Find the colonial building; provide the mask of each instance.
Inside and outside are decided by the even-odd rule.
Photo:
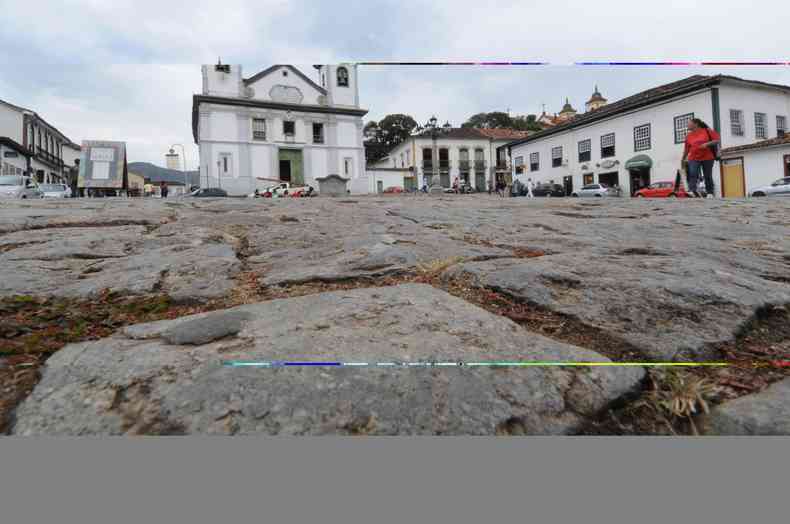
[[[529,132],[506,129],[452,128],[436,137],[435,143],[429,132],[415,135],[392,149],[386,157],[369,168],[368,173],[376,176],[373,191],[392,186],[407,188],[416,188],[437,183],[446,188],[451,186],[454,179],[467,183],[479,191],[487,190],[489,182],[493,183],[498,175],[503,181],[510,182],[511,167],[507,149],[500,147],[516,139],[528,136]]]
[[[193,96],[193,138],[199,147],[201,184],[224,189],[233,195],[249,194],[257,188],[270,186],[280,181],[287,181],[296,185],[309,184],[317,188],[316,178],[333,174],[352,179],[365,175],[365,158],[363,144],[363,117],[368,111],[360,108],[356,64],[314,65],[314,79],[291,65],[275,65],[248,78],[243,77],[241,66],[221,64],[203,65],[203,94]]]
[[[567,96],[565,103],[558,116],[560,117],[560,121],[566,121],[576,116],[577,112],[571,105]]]
[[[549,114],[545,111],[545,105],[541,114],[537,119],[537,123],[545,129],[559,125],[571,119],[577,115],[577,111],[571,105],[568,98],[566,97],[565,103],[559,113]],[[597,85],[590,101],[587,102],[587,111],[591,110],[591,107],[595,108],[606,103],[606,100],[598,92]]]
[[[601,94],[598,89],[598,86],[596,85],[593,93],[590,98],[585,105],[585,109],[587,112],[596,110],[606,105],[607,101]]]
[[[563,184],[569,193],[587,184],[602,183],[620,187],[625,195],[631,195],[640,188],[653,182],[673,180],[680,165],[688,123],[691,118],[700,118],[721,134],[723,149],[744,145],[773,137],[787,128],[787,116],[790,112],[790,87],[723,75],[710,76],[696,75],[688,78],[648,90],[609,104],[602,100],[590,100],[587,111],[557,125],[505,146],[514,159],[514,176],[520,179]],[[716,191],[720,195],[721,176],[717,176]],[[747,179],[744,187],[751,187],[751,182]]]
[[[22,170],[23,174],[31,176],[41,183],[65,182],[70,169],[75,166],[74,160],[80,156],[71,154],[75,148],[79,152],[79,146],[75,144],[67,137],[46,121],[34,111],[0,100],[0,138],[6,146],[0,160],[2,172],[17,174]]]
[[[32,154],[27,148],[8,137],[0,136],[0,176],[7,176],[12,175],[21,176],[28,172]]]
[[[783,136],[760,141],[755,143],[731,147],[721,151],[721,176],[722,194],[726,197],[734,197],[751,196],[758,187],[770,185],[782,178],[789,179],[784,192],[790,197],[790,134],[787,134],[787,124],[786,119],[779,119],[777,126],[777,134],[783,133]]]

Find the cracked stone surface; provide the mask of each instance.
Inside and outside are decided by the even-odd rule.
[[[420,264],[449,259],[462,261],[449,269],[447,274],[466,275],[480,286],[494,287],[554,312],[570,316],[631,343],[647,357],[657,359],[709,359],[711,345],[732,339],[740,328],[762,307],[790,302],[790,199],[710,200],[664,200],[608,199],[604,200],[499,198],[483,195],[441,197],[411,196],[334,199],[222,199],[218,200],[102,199],[49,202],[4,202],[0,214],[0,264],[4,269],[0,295],[31,294],[93,295],[104,287],[127,292],[165,291],[180,299],[201,299],[221,296],[231,290],[234,275],[242,270],[254,273],[262,284],[272,286],[321,280],[336,280],[412,271]],[[545,252],[545,257],[513,258],[523,249]]]
[[[194,228],[185,236],[156,231],[148,234],[144,226],[120,226],[116,227],[87,227],[44,229],[15,232],[0,236],[0,248],[13,247],[0,253],[4,279],[0,279],[0,295],[55,295],[71,297],[85,297],[97,294],[105,289],[128,293],[166,292],[177,299],[201,299],[222,296],[233,287],[232,275],[239,270],[239,261],[232,246],[217,241],[209,229]]]
[[[705,423],[706,431],[712,434],[725,435],[780,435],[785,436],[790,434],[790,378],[774,384],[760,393],[745,396],[725,403],[713,409]]]
[[[760,307],[790,303],[790,285],[765,279],[754,272],[733,270],[732,266],[723,264],[714,268],[706,257],[688,257],[678,266],[678,261],[665,254],[635,255],[562,254],[546,256],[534,261],[503,259],[487,262],[462,264],[450,269],[448,275],[470,277],[480,286],[502,290],[527,302],[582,320],[585,324],[598,327],[638,348],[648,357],[658,360],[673,360],[716,359],[716,354],[711,345],[731,340]]]
[[[573,432],[582,422],[636,387],[645,374],[642,368],[374,368],[233,368],[221,365],[223,360],[268,361],[335,361],[354,362],[528,360],[608,361],[604,356],[530,333],[514,323],[426,285],[408,284],[399,286],[342,291],[272,301],[128,328],[109,339],[68,346],[46,361],[41,382],[17,410],[12,435],[221,434],[395,434],[490,435],[506,427],[525,434],[562,434]],[[199,336],[183,337],[201,325]]]

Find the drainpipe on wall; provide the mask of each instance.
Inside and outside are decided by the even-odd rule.
[[[721,136],[720,113],[719,89],[715,87],[711,89],[712,104],[713,126],[716,132]],[[714,195],[721,196],[720,186],[720,184],[714,184]],[[719,176],[721,181],[723,176],[721,162],[719,162]],[[720,138],[719,147],[719,152],[723,146],[723,143]]]

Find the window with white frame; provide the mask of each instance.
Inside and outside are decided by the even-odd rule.
[[[514,158],[515,173],[518,174],[523,174],[524,172],[524,157],[522,156],[518,156]]]
[[[295,122],[293,121],[283,121],[283,132],[286,137],[291,137],[291,138],[295,136]]]
[[[634,152],[643,151],[651,149],[651,127],[650,123],[634,127]]]
[[[591,161],[591,139],[586,139],[578,142],[578,161],[582,162]]]
[[[743,111],[735,109],[731,109],[730,112],[731,134],[734,136],[744,136],[743,117]]]
[[[684,143],[688,132],[688,122],[695,117],[693,112],[688,114],[682,115],[674,117],[674,136],[676,144]]]
[[[609,133],[601,136],[601,158],[605,158],[615,156],[615,133]]]
[[[562,146],[558,146],[551,149],[552,161],[552,167],[560,167],[562,164],[563,149]]]
[[[232,176],[233,171],[232,160],[232,153],[219,153],[218,169],[220,176]]]
[[[776,122],[777,136],[782,138],[787,131],[786,116],[778,115],[776,117]]]
[[[761,139],[767,138],[766,113],[754,113],[755,130],[755,134],[756,138]]]
[[[538,171],[539,169],[539,152],[535,152],[530,154],[530,171]]]
[[[259,118],[253,118],[252,122],[253,138],[255,140],[266,140],[266,120]]]
[[[344,158],[344,175],[348,178],[352,177],[353,175],[353,160],[351,157],[348,157]]]

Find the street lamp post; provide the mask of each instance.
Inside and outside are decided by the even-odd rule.
[[[421,135],[425,133],[429,134],[432,140],[432,154],[431,177],[431,186],[428,191],[435,192],[443,192],[439,176],[439,182],[436,181],[435,173],[439,173],[439,158],[437,140],[440,136],[444,136],[448,135],[452,127],[448,121],[442,126],[437,125],[438,121],[436,117],[432,116],[424,126],[419,126],[416,131]],[[435,186],[437,189],[433,190]]]
[[[186,158],[185,149],[182,144],[173,144],[170,149],[171,155],[174,151],[173,148],[177,146],[181,148],[182,153],[182,157],[184,176],[184,194],[188,193],[189,186],[188,183],[187,162]]]

